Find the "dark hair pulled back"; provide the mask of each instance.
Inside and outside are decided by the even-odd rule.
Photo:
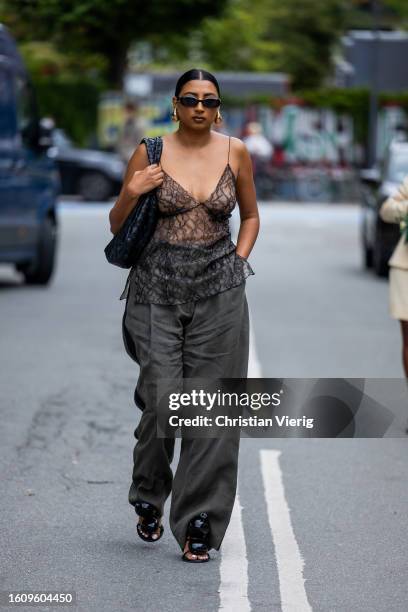
[[[217,90],[218,95],[220,98],[220,90],[218,82],[215,76],[211,73],[205,70],[199,69],[191,69],[181,75],[176,84],[175,92],[174,96],[178,96],[184,84],[191,80],[207,80],[212,82],[215,86]]]

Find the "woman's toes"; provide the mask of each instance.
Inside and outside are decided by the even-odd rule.
[[[208,559],[208,554],[206,553],[196,553],[198,554],[193,553],[189,550],[188,543],[188,539],[187,541],[184,549],[184,553],[185,553],[187,558],[193,560],[204,560]]]
[[[188,551],[187,554],[188,558],[193,560],[197,560],[197,559],[201,560],[202,559],[206,559],[207,557],[207,555],[199,554],[195,554]]]
[[[150,534],[145,530],[144,525],[145,524],[143,519],[142,518],[139,522],[140,527],[139,528],[142,532],[145,537],[149,537]],[[158,531],[152,534],[151,535],[152,539],[156,540],[157,539],[160,537],[160,527],[161,523],[160,522],[158,529]]]
[[[147,534],[143,528],[142,526],[141,530],[142,534],[147,537]]]

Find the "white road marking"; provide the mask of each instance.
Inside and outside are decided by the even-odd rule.
[[[262,376],[261,364],[259,360],[256,347],[255,336],[250,307],[249,308],[249,318],[250,338],[249,349],[248,372],[248,378],[261,378]]]
[[[279,463],[280,450],[260,449],[260,456],[261,470],[264,486],[266,504],[269,523],[274,542],[279,580],[282,612],[311,612],[312,609],[308,601],[304,583],[303,573],[304,561],[301,555],[293,530],[290,517],[290,510],[286,501],[281,469]]]
[[[242,507],[240,503],[238,489],[229,525],[220,549],[221,554],[220,573],[221,576],[219,594],[220,592],[220,610],[231,612],[249,612],[251,608],[248,596],[248,563],[242,517]]]
[[[231,612],[250,612],[251,608],[248,596],[248,563],[242,517],[242,508],[239,496],[239,483],[230,522],[221,547],[220,579],[220,610]],[[250,338],[248,372],[248,378],[258,378],[262,376],[260,363],[258,359],[250,309],[249,307],[250,331]]]

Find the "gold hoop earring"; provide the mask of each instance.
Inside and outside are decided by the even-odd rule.
[[[179,120],[179,116],[178,118],[176,107],[174,107],[173,110],[172,117],[172,121],[177,122]]]
[[[223,119],[221,114],[219,110],[217,110],[217,114],[215,119],[215,123],[218,123],[222,121]]]

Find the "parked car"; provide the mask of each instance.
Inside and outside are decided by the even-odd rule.
[[[35,284],[48,284],[54,269],[57,240],[58,222],[56,201],[60,191],[59,173],[55,163],[46,153],[51,143],[51,131],[42,124],[38,115],[35,91],[11,33],[4,25],[0,24],[0,262],[11,263],[24,275],[26,283]]]
[[[386,223],[379,217],[379,210],[382,204],[389,196],[394,194],[403,180],[408,174],[408,142],[391,142],[382,166],[373,169],[361,171],[360,176],[363,184],[362,197],[361,243],[363,256],[363,261],[366,268],[373,268],[377,276],[387,276],[389,270],[388,261],[400,237],[399,225]]]
[[[88,201],[105,201],[120,192],[126,167],[124,162],[117,154],[98,150],[77,148],[63,130],[57,127],[53,132],[53,146],[48,153],[57,163],[61,177],[62,191],[63,195],[79,195]]]

